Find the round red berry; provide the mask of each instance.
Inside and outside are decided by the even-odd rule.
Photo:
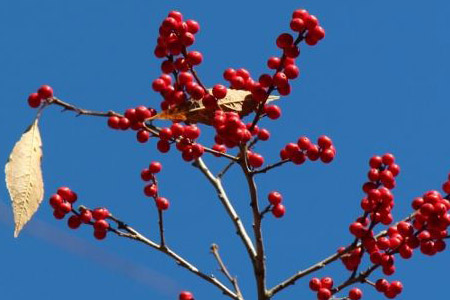
[[[194,298],[193,294],[187,291],[182,291],[179,296],[179,300],[194,300]]]
[[[285,206],[281,204],[276,204],[272,209],[272,213],[276,218],[280,218],[284,216],[286,211]]]
[[[79,216],[75,215],[72,215],[68,220],[68,224],[69,228],[73,229],[77,229],[81,224],[81,220]]]
[[[53,96],[53,90],[50,86],[46,85],[44,85],[39,88],[38,93],[41,98],[41,99],[45,99],[52,98]]]
[[[282,196],[279,192],[273,191],[268,194],[268,198],[269,202],[273,205],[277,205],[281,203],[282,201]]]
[[[187,53],[187,61],[192,65],[198,65],[202,63],[203,57],[201,53],[197,51],[192,51]]]
[[[220,99],[226,98],[225,97],[227,93],[227,88],[225,86],[221,85],[218,84],[213,87],[212,92],[215,98]]]
[[[158,197],[155,201],[158,209],[161,210],[166,210],[168,209],[170,205],[169,200],[163,197]]]
[[[150,173],[154,174],[159,173],[162,169],[162,164],[160,162],[156,162],[155,160],[155,162],[151,162],[150,166],[149,164],[149,169]]]
[[[30,107],[35,108],[39,107],[41,104],[42,100],[41,96],[37,93],[33,93],[29,95],[28,99],[28,103]]]
[[[357,288],[354,288],[350,290],[348,296],[350,300],[360,300],[362,297],[362,292],[361,290]]]

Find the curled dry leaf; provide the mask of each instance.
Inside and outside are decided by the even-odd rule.
[[[15,145],[10,155],[7,163],[5,167],[6,183],[12,202],[15,225],[14,235],[16,238],[24,226],[31,218],[38,208],[43,199],[44,193],[43,181],[41,168],[42,150],[42,143],[37,118],[32,125],[24,132],[21,138]]]
[[[147,120],[163,120],[182,121],[188,123],[201,123],[211,125],[213,120],[214,114],[211,110],[207,110],[200,101],[190,99],[183,104],[171,109],[165,110],[150,118]],[[226,97],[222,99],[218,100],[218,105],[224,112],[237,112],[242,117],[251,113],[257,107],[257,102],[253,100],[250,92],[242,90],[228,89]],[[267,103],[271,101],[279,99],[279,96],[269,96]],[[210,88],[207,92],[211,93]]]

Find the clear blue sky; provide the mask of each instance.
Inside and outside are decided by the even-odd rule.
[[[293,85],[293,93],[279,102],[284,114],[280,121],[263,123],[273,134],[272,141],[261,144],[258,149],[270,161],[276,160],[280,147],[303,134],[314,139],[325,133],[334,139],[338,155],[333,164],[308,163],[300,167],[290,165],[258,179],[261,196],[276,188],[284,195],[287,213],[281,221],[268,217],[265,226],[270,286],[332,253],[337,247],[351,242],[348,226],[360,213],[361,186],[368,170],[367,161],[372,154],[394,153],[402,169],[395,192],[396,200],[395,217],[400,218],[409,213],[411,200],[429,189],[439,189],[450,169],[449,113],[450,27],[450,4],[446,1],[240,1],[85,1],[16,0],[3,2],[0,11],[0,86],[2,92],[0,126],[1,137],[0,160],[5,161],[14,144],[36,113],[26,105],[26,96],[42,84],[52,84],[57,96],[85,108],[121,111],[141,104],[157,106],[161,98],[150,89],[151,81],[159,75],[159,61],[152,56],[159,23],[171,9],[181,10],[185,16],[199,21],[202,27],[195,47],[205,55],[199,71],[207,86],[223,82],[221,75],[226,67],[245,67],[255,74],[263,73],[267,57],[280,54],[273,43],[277,35],[287,30],[291,13],[296,8],[305,7],[318,16],[327,33],[326,39],[316,47],[304,47],[299,62],[302,75]],[[115,214],[152,237],[158,237],[155,208],[143,195],[139,173],[152,159],[163,162],[164,170],[160,177],[162,193],[172,201],[172,207],[167,214],[167,239],[172,246],[206,272],[216,272],[215,262],[208,252],[211,243],[216,242],[232,272],[238,275],[247,299],[254,299],[254,283],[244,250],[210,187],[201,175],[175,153],[169,156],[159,155],[153,144],[137,145],[133,133],[108,130],[104,119],[80,117],[51,108],[45,111],[41,126],[44,145],[43,168],[47,197],[63,184],[78,192],[81,203],[91,207],[106,206]],[[134,242],[111,236],[101,243],[93,239],[91,227],[72,231],[63,222],[53,219],[47,200],[18,239],[14,241],[9,199],[3,183],[0,187],[0,296],[4,300],[57,299],[73,300],[88,296],[93,299],[176,299],[179,289],[193,290],[198,299],[224,299],[217,291],[160,254]],[[406,288],[400,299],[435,299],[447,295],[449,256],[447,252],[431,258],[416,253],[410,261],[397,260],[398,271],[389,280],[402,280]],[[227,175],[225,183],[237,208],[249,226],[248,198],[244,179],[236,170]],[[278,299],[315,299],[305,280],[279,295]],[[348,275],[341,264],[336,265],[318,274],[341,278]],[[381,298],[364,285],[365,299]],[[217,168],[225,161],[207,158]]]

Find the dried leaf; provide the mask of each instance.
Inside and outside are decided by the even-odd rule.
[[[190,99],[187,102],[174,108],[163,111],[149,119],[150,120],[158,119],[162,120],[183,121],[187,123],[201,123],[211,125],[213,118],[213,112],[206,109],[201,102]],[[255,109],[257,102],[253,100],[250,92],[242,90],[228,89],[226,97],[218,101],[218,104],[221,109],[227,112],[235,112],[239,113],[241,117],[248,115]],[[280,98],[277,96],[269,96],[267,103]],[[211,93],[211,89],[207,91]]]
[[[31,218],[38,208],[43,199],[44,191],[43,181],[41,169],[42,149],[42,143],[37,118],[32,125],[24,132],[20,139],[15,145],[9,157],[9,159],[5,167],[6,180],[6,184],[11,198],[13,209],[15,225],[14,236],[17,237],[24,226]]]

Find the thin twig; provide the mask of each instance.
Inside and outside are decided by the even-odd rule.
[[[253,171],[252,173],[255,174],[265,173],[272,169],[280,166],[286,163],[292,161],[288,159],[285,159],[273,164],[267,166],[261,169]]]
[[[97,116],[106,117],[115,116],[122,117],[122,115],[113,111],[103,112],[99,111],[95,111],[84,109],[79,108],[71,104],[54,97],[48,100],[48,104],[55,104],[60,106],[64,108],[64,110],[74,111],[75,112],[79,115],[84,115]]]
[[[209,169],[201,158],[198,158],[193,164],[193,166],[197,167],[206,177],[214,187],[217,193],[219,199],[226,210],[236,229],[236,233],[241,239],[245,247],[252,262],[256,259],[256,252],[254,248],[253,244],[239,216],[235,210],[228,197],[219,178],[215,177]]]
[[[196,267],[178,254],[168,247],[163,245],[159,245],[141,234],[133,228],[123,222],[112,216],[110,218],[115,221],[118,225],[119,229],[123,229],[128,232],[124,232],[117,230],[113,230],[114,233],[121,237],[125,237],[142,243],[147,245],[165,254],[175,260],[176,263],[201,278],[209,282],[219,288],[224,294],[233,299],[238,300],[243,300],[237,294],[232,291],[227,287],[219,280],[212,275],[208,275],[202,272]]]
[[[332,294],[336,294],[337,293],[343,289],[357,282],[359,282],[364,283],[367,277],[380,266],[378,263],[377,265],[373,265],[370,267],[365,271],[360,273],[359,276],[356,276],[352,278],[350,278],[340,285],[332,289]]]
[[[217,244],[212,244],[211,247],[211,252],[214,256],[218,263],[220,268],[220,270],[232,284],[238,297],[242,298],[242,294],[238,284],[237,278],[232,276],[225,265],[219,253],[219,248]]]

